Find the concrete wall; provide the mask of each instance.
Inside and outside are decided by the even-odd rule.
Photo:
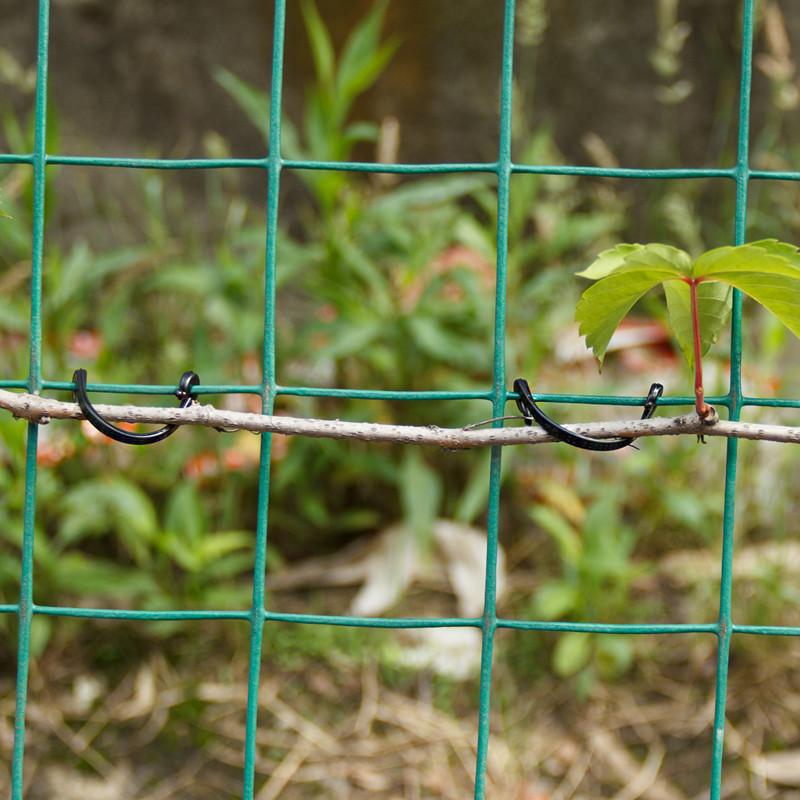
[[[51,34],[51,97],[61,125],[61,150],[80,153],[202,155],[202,135],[211,129],[222,133],[242,157],[262,154],[262,140],[212,78],[211,71],[217,64],[266,89],[269,77],[272,3],[264,0],[53,0]],[[517,76],[528,119],[550,125],[569,160],[589,161],[582,141],[586,133],[597,132],[625,165],[716,164],[732,130],[738,74],[739,0],[682,0],[678,13],[693,29],[682,53],[680,78],[694,86],[689,98],[676,106],[658,102],[654,96],[665,85],[648,60],[657,35],[656,1],[646,0],[549,0],[549,26],[540,47],[517,46]],[[392,0],[388,28],[402,36],[402,47],[383,79],[358,108],[367,119],[396,114],[402,125],[401,158],[411,161],[491,159],[497,147],[497,112],[503,3],[499,0]],[[285,99],[288,111],[296,117],[311,74],[310,58],[296,0],[290,0],[287,30]],[[0,46],[10,49],[26,65],[34,61],[35,7],[33,0],[0,0]],[[369,0],[319,0],[319,6],[339,42],[352,24],[371,5]],[[784,3],[789,28],[800,29],[800,9],[796,3]],[[756,92],[757,109],[764,103],[765,91]]]

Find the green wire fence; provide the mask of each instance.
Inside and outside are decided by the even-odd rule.
[[[264,413],[271,413],[277,395],[406,400],[482,399],[491,402],[493,415],[502,416],[508,399],[505,359],[509,186],[513,174],[560,174],[629,179],[729,179],[735,183],[734,243],[744,243],[749,180],[800,180],[800,172],[755,171],[749,169],[749,128],[754,0],[743,0],[737,164],[721,169],[630,169],[514,164],[511,149],[515,0],[504,0],[504,15],[498,160],[491,163],[400,164],[294,161],[281,158],[281,120],[286,0],[274,0],[274,32],[269,117],[269,154],[261,159],[193,159],[179,160],[66,156],[46,153],[49,0],[39,0],[34,153],[0,155],[0,164],[29,164],[34,175],[29,345],[30,357],[28,379],[0,381],[0,386],[35,392],[72,390],[71,382],[46,380],[42,373],[42,266],[45,214],[45,175],[48,165],[165,169],[258,168],[266,172],[268,200],[266,226],[265,301],[261,384],[257,385],[202,385],[199,394],[248,393],[261,395]],[[483,392],[417,392],[328,389],[277,385],[275,369],[276,245],[281,177],[283,170],[343,170],[407,175],[482,172],[497,175],[497,263],[492,387]],[[716,692],[710,782],[710,800],[720,799],[729,654],[733,634],[800,635],[800,627],[735,625],[731,614],[734,515],[738,441],[730,437],[727,446],[719,616],[716,624],[671,624],[643,625],[501,619],[496,614],[496,577],[502,447],[493,448],[490,467],[484,612],[482,618],[373,618],[272,612],[265,608],[265,574],[267,543],[271,435],[262,435],[258,484],[259,493],[251,607],[240,611],[198,610],[149,611],[36,605],[34,601],[34,526],[36,502],[38,426],[30,423],[27,432],[23,529],[19,603],[0,606],[0,612],[18,616],[16,707],[12,769],[12,799],[22,799],[31,628],[34,615],[104,619],[151,620],[245,619],[250,625],[248,691],[242,798],[252,800],[254,793],[258,698],[265,624],[275,621],[377,628],[475,627],[483,633],[474,798],[485,798],[494,637],[498,628],[534,631],[576,631],[603,634],[709,634],[717,637]],[[738,420],[743,406],[800,407],[800,400],[780,400],[743,396],[741,380],[741,294],[734,291],[729,392],[708,400],[727,409],[730,420]],[[641,398],[567,395],[538,395],[537,400],[590,404],[640,405]],[[115,393],[172,394],[174,386],[91,384],[89,389]],[[694,397],[665,398],[666,405],[692,404]]]

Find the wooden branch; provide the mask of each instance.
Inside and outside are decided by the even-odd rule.
[[[453,450],[500,445],[537,444],[556,441],[538,427],[491,428],[479,430],[440,428],[434,425],[424,427],[272,416],[217,409],[210,405],[195,404],[185,409],[112,405],[96,405],[97,411],[109,421],[118,422],[189,425],[322,438],[347,439],[376,442],[428,445]],[[566,426],[573,431],[600,439],[620,437],[638,437],[696,434],[800,444],[800,428],[725,421],[720,421],[715,413],[705,421],[693,413],[674,417],[585,423]],[[0,407],[9,411],[16,417],[44,425],[52,419],[83,419],[77,403],[63,402],[34,395],[0,390]]]

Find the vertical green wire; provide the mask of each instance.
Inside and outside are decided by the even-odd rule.
[[[727,444],[723,530],[723,545],[718,626],[718,646],[710,794],[711,800],[719,800],[721,796],[726,704],[732,624],[733,553],[735,517],[735,490],[738,455],[738,439],[729,437]],[[749,130],[754,14],[754,0],[744,0],[743,7],[740,98],[738,129],[738,147],[736,177],[735,245],[745,243],[749,178]],[[742,354],[742,294],[734,289],[733,298],[730,380],[729,393],[729,419],[739,421],[742,399],[741,366]]]
[[[505,356],[507,267],[508,261],[508,226],[510,183],[512,171],[511,150],[515,0],[506,0],[503,34],[502,72],[501,85],[499,156],[497,166],[498,187],[496,244],[497,252],[493,371],[493,415],[500,418],[504,413],[506,397]],[[487,546],[480,676],[478,731],[474,799],[481,800],[485,797],[488,750],[490,731],[490,708],[494,638],[497,626],[496,607],[496,585],[502,447],[493,447],[491,453],[487,532]],[[501,426],[503,422],[496,422],[495,426]]]
[[[281,114],[285,28],[285,0],[275,0],[272,63],[269,117],[267,211],[265,271],[265,300],[262,363],[262,413],[271,414],[274,406],[276,381],[275,370],[275,309],[277,254],[276,250],[281,169]],[[254,793],[258,707],[265,612],[265,582],[270,475],[271,434],[262,434],[258,487],[258,507],[251,611],[248,686],[243,786],[243,800],[252,800]]]
[[[33,612],[34,533],[36,498],[38,426],[29,422],[27,430],[25,469],[25,487],[18,620],[16,701],[11,783],[12,800],[21,800],[23,793],[23,768],[25,744],[25,720],[27,701],[30,654],[30,640]],[[35,102],[35,120],[32,247],[31,256],[31,294],[29,340],[30,353],[28,383],[28,390],[37,394],[42,385],[41,362],[41,321],[42,267],[45,203],[47,74],[49,29],[49,0],[40,0],[38,18],[37,49],[37,76]]]
[[[17,672],[13,754],[12,761],[12,800],[21,800],[23,789],[23,766],[25,743],[25,723],[30,653],[30,638],[33,610],[33,553],[35,510],[36,463],[38,432],[38,426],[30,422],[28,429],[25,469],[25,491],[23,520],[24,528],[22,549],[20,591],[18,614]]]
[[[33,217],[31,271],[31,311],[29,337],[29,366],[28,391],[37,393],[42,389],[41,355],[42,328],[41,323],[42,273],[45,213],[46,168],[47,92],[49,32],[49,0],[40,0],[39,7],[37,45],[37,76],[35,100],[35,124],[33,166],[34,175],[33,194]]]

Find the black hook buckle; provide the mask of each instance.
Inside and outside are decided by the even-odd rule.
[[[525,379],[519,378],[514,381],[514,390],[520,395],[515,401],[525,420],[526,425],[531,425],[533,419],[548,433],[558,440],[579,448],[596,451],[610,451],[620,449],[633,444],[634,439],[630,438],[602,439],[596,439],[578,434],[562,426],[553,420],[540,409],[535,402],[528,383]],[[653,383],[646,398],[641,419],[649,419],[653,414],[656,408],[658,399],[663,394],[664,386],[658,383]]]
[[[73,392],[74,397],[85,417],[96,429],[111,439],[127,444],[140,445],[152,444],[161,441],[171,435],[180,426],[169,424],[155,431],[144,433],[133,433],[115,426],[103,418],[97,411],[88,398],[86,386],[87,382],[87,370],[80,368],[73,373],[73,381],[75,385]],[[182,376],[175,394],[180,400],[180,408],[185,408],[191,405],[196,398],[193,390],[200,382],[199,376],[192,371],[185,371]]]

